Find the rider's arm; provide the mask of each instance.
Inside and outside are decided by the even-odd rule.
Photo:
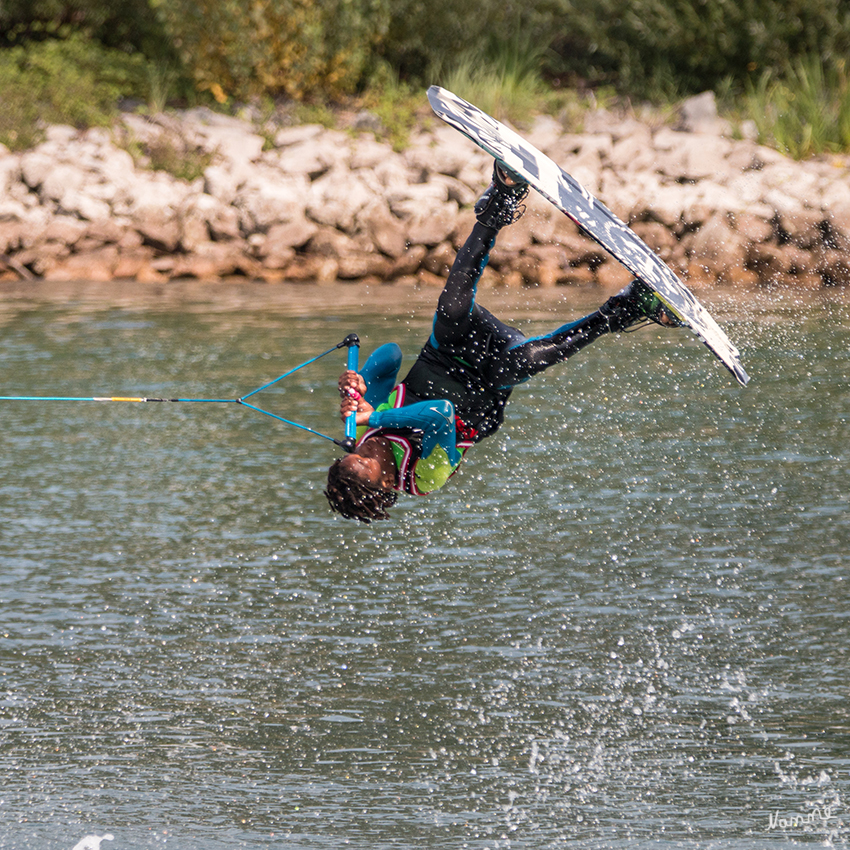
[[[420,402],[403,407],[371,412],[368,417],[368,426],[378,428],[411,428],[422,432],[422,458],[428,458],[436,446],[440,446],[444,451],[453,465],[458,465],[462,456],[456,446],[456,432],[454,408],[449,400],[433,400]]]

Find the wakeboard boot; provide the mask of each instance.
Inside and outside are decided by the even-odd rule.
[[[599,312],[607,319],[610,331],[616,333],[650,321],[665,327],[680,327],[684,324],[668,310],[655,292],[640,280],[635,279],[622,290],[610,298],[599,308]]]
[[[529,191],[528,184],[500,163],[495,162],[492,181],[488,188],[476,203],[474,209],[477,221],[482,225],[498,230],[517,221],[525,211],[526,207],[523,203]]]

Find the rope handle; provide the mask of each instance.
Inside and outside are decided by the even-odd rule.
[[[358,371],[359,351],[359,346],[360,342],[357,334],[351,333],[339,344],[339,348],[345,346],[348,348],[347,357],[347,370],[356,372]],[[345,426],[345,439],[338,444],[349,453],[354,451],[356,444],[356,411],[354,411],[346,417]]]

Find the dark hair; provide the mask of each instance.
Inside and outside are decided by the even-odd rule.
[[[331,465],[328,472],[327,489],[323,491],[332,509],[347,519],[356,519],[367,524],[374,520],[390,518],[387,509],[395,504],[398,497],[395,491],[368,485],[342,467],[340,458]]]

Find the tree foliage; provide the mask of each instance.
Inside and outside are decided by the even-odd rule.
[[[767,68],[781,71],[789,70],[795,57],[816,55],[826,66],[839,61],[850,49],[850,5],[844,0],[560,0],[560,20],[565,24],[556,28],[557,67],[589,78],[613,80],[621,89],[634,91],[691,92],[713,88],[725,80],[741,83]]]
[[[465,62],[467,69],[516,44],[532,45],[538,69],[554,77],[579,77],[590,83],[607,83],[626,93],[684,94],[715,87],[723,80],[742,84],[765,69],[790,71],[797,56],[815,56],[828,68],[850,52],[850,4],[845,0],[478,0],[473,5],[447,0],[239,0],[0,0],[0,51],[32,42],[67,38],[70,32],[86,37],[106,48],[143,56],[150,65],[172,68],[197,91],[212,92],[219,100],[280,95],[301,100],[331,100],[360,90],[374,80],[386,79],[388,70],[402,81],[419,86],[432,82]]]
[[[329,98],[351,93],[368,74],[376,49],[385,35],[390,18],[391,0],[187,0],[151,0],[190,74],[199,88],[211,91],[220,99],[225,96],[246,97],[259,94],[285,95],[299,99],[320,93]]]
[[[36,141],[43,123],[65,124],[86,127],[108,124],[112,117],[118,100],[125,92],[140,90],[145,78],[144,61],[140,54],[129,55],[124,52],[104,47],[78,34],[72,34],[67,38],[30,42],[0,50],[0,86],[3,108],[0,112],[0,141],[12,148],[28,147]]]

